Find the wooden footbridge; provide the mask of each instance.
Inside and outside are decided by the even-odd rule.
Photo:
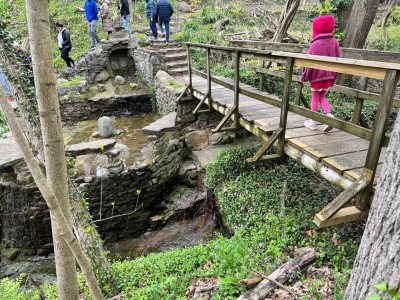
[[[373,194],[380,175],[385,152],[391,136],[385,134],[391,106],[400,107],[400,100],[393,97],[399,80],[400,66],[400,54],[356,49],[341,49],[342,58],[336,58],[306,55],[308,45],[277,44],[279,43],[232,41],[232,47],[187,43],[189,74],[189,84],[178,100],[183,101],[183,96],[189,93],[192,99],[196,98],[201,101],[193,112],[195,114],[215,109],[225,116],[213,132],[233,130],[242,127],[265,140],[264,144],[254,157],[247,159],[247,163],[254,164],[279,159],[287,154],[344,190],[341,194],[315,216],[314,223],[320,228],[367,217]],[[323,114],[311,111],[302,93],[302,84],[299,76],[293,74],[294,66],[307,67],[372,78],[383,79],[383,86],[381,95],[366,92],[366,79],[359,90],[335,85],[331,90],[356,97],[355,111],[351,122],[330,118]],[[234,80],[221,77],[211,76],[210,63],[211,52],[233,58]],[[374,128],[370,129],[362,117],[361,112],[364,100],[379,102]],[[283,99],[270,93],[264,81],[264,73],[284,79]],[[261,73],[260,89],[242,84],[239,72],[240,67]],[[190,50],[206,51],[207,57],[207,72],[203,73],[191,67]],[[317,130],[312,131],[304,127],[304,121],[310,118],[319,122]],[[298,83],[295,103],[288,102],[293,81]],[[285,71],[281,71],[269,69],[271,62],[278,62],[285,65]],[[241,58],[261,61],[261,68],[243,63]],[[322,124],[326,124],[335,128],[326,134],[322,130]],[[264,155],[267,150],[274,145],[277,149],[276,154]],[[233,121],[232,127],[223,127],[229,118]],[[346,206],[352,199],[356,199],[355,206]],[[192,74],[200,76],[193,78]]]

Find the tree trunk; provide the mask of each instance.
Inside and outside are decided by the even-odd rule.
[[[300,0],[288,0],[281,14],[280,18],[278,22],[278,26],[276,29],[272,42],[276,42],[281,43],[287,31],[290,26],[294,16],[299,6],[300,2]]]
[[[374,198],[360,246],[345,296],[345,300],[362,299],[373,296],[375,293],[380,294],[386,299],[389,295],[381,292],[373,286],[383,281],[388,284],[388,289],[395,287],[400,288],[400,192],[400,115],[398,115],[386,154],[379,183]]]
[[[67,222],[68,230],[72,230],[69,200],[68,186],[66,164],[64,149],[64,144],[55,73],[52,54],[49,15],[49,5],[48,0],[26,0],[26,7],[29,37],[31,41],[32,59],[34,63],[34,68],[36,91],[38,102],[43,141],[47,180],[50,188],[54,193],[59,202],[64,216]],[[67,244],[63,239],[55,223],[54,216],[52,216],[51,221],[56,263],[56,271],[59,296],[60,300],[79,300],[79,295],[75,258]]]
[[[130,20],[132,23],[134,19],[133,18],[133,5],[132,0],[128,0],[130,13]]]
[[[348,48],[363,48],[369,32],[374,20],[378,7],[380,0],[355,0],[349,19],[346,26],[343,38],[343,47]],[[345,74],[338,74],[336,81],[336,83],[342,85],[344,80]]]
[[[382,22],[381,27],[383,35],[384,41],[385,41],[384,46],[384,51],[387,51],[387,45],[388,35],[386,27],[386,23],[389,17],[393,11],[395,7],[396,1],[394,0],[389,0],[389,2],[387,10]]]
[[[40,168],[38,163],[31,150],[13,110],[8,102],[4,89],[0,89],[0,107],[2,110],[7,123],[11,130],[14,138],[25,160],[37,186],[42,194],[49,208],[54,226],[59,231],[60,235],[72,251],[80,267],[88,285],[92,295],[95,300],[104,300],[102,293],[90,264],[89,260],[81,248],[71,229],[71,223],[69,219],[66,219],[62,211],[60,204],[53,191],[50,187]]]

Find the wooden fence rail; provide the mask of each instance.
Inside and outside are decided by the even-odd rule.
[[[345,215],[341,208],[351,200],[357,196],[356,206],[359,210],[358,216],[366,216],[363,212],[368,210],[369,199],[382,146],[388,145],[390,137],[385,135],[390,110],[393,105],[394,94],[400,74],[400,64],[342,58],[331,58],[278,51],[238,48],[190,43],[186,43],[188,52],[189,72],[189,84],[186,90],[182,93],[181,98],[189,91],[193,98],[192,73],[207,79],[207,92],[193,113],[199,113],[202,105],[208,100],[208,111],[212,109],[212,98],[211,81],[234,91],[234,105],[213,132],[237,129],[239,125],[239,94],[243,94],[281,109],[280,120],[278,129],[274,130],[268,142],[251,158],[247,159],[248,164],[253,164],[283,158],[287,117],[289,111],[302,116],[307,117],[369,141],[369,147],[366,161],[364,167],[363,175],[325,208],[315,216],[314,222],[320,227],[337,224],[339,220],[333,221],[334,216],[343,220],[354,219],[354,216]],[[325,115],[300,106],[298,99],[294,104],[289,102],[292,81],[299,82],[298,76],[293,75],[294,65],[338,72],[355,75],[366,76],[379,79],[384,78],[382,93],[379,95],[355,89],[336,87],[337,90],[342,90],[357,97],[379,102],[375,124],[372,130],[342,120],[331,118]],[[252,88],[239,82],[240,77],[239,72],[241,67],[265,74],[273,74],[284,79],[283,98]],[[211,75],[210,58],[210,53],[221,53],[234,58],[234,83]],[[247,58],[265,61],[283,61],[286,65],[286,72],[276,71],[265,68],[249,66],[240,62],[240,58]],[[207,74],[191,67],[190,50],[207,51]],[[264,155],[267,150],[277,141],[277,154],[269,155]],[[222,127],[230,117],[234,120],[234,126],[226,128]]]

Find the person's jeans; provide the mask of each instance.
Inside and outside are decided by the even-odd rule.
[[[166,41],[168,44],[169,40],[169,33],[170,35],[169,28],[169,22],[164,22],[165,29],[166,33]]]
[[[152,22],[150,18],[149,20],[149,24],[152,31],[154,37],[157,38],[158,34],[157,33],[157,28],[154,17]]]
[[[95,47],[95,42],[96,40],[99,45],[100,43],[100,39],[96,31],[98,22],[98,20],[94,20],[90,22],[89,22],[88,26],[89,30],[89,32],[91,43],[91,47]]]
[[[130,16],[129,14],[123,17],[124,25],[125,29],[128,30],[128,31],[131,36],[131,31],[129,26],[129,22]]]
[[[64,59],[68,67],[71,68],[71,62],[73,66],[74,62],[69,56],[69,53],[71,49],[72,48],[67,48],[69,49],[60,49],[61,53],[61,58]]]
[[[162,34],[164,32],[163,29],[162,24],[159,23],[159,28]]]

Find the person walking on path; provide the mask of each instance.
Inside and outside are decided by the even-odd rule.
[[[86,17],[88,21],[88,26],[91,43],[91,47],[90,47],[89,51],[95,48],[96,44],[96,41],[98,45],[101,45],[99,36],[98,35],[96,31],[97,30],[98,18],[98,10],[97,5],[94,0],[86,0],[85,3],[85,9]]]
[[[2,69],[0,69],[0,81],[4,89],[7,96],[9,102],[13,101],[10,99],[11,95],[9,87],[7,82],[2,72]]]
[[[120,6],[119,4],[121,16],[123,17],[125,29],[128,30],[128,31],[131,36],[131,31],[129,25],[130,13],[128,0],[120,0]]]
[[[156,40],[158,37],[156,22],[155,14],[156,12],[156,4],[154,0],[146,0],[146,17],[149,21],[149,24],[153,35],[152,40]]]
[[[172,6],[168,1],[164,0],[160,0],[157,4],[156,6],[156,10],[155,19],[160,21],[159,22],[160,27],[163,23],[164,24],[166,33],[166,43],[168,46],[169,42],[169,25],[170,19],[174,11]]]
[[[21,46],[20,45],[17,41],[14,41],[13,45],[17,59],[23,64],[27,72],[28,78],[31,84],[34,85],[34,77],[32,60],[25,50],[22,50]]]
[[[313,29],[313,38],[308,53],[310,55],[314,55],[334,57],[340,57],[340,50],[338,40],[334,38],[332,33],[334,29],[335,23],[334,16],[329,15],[319,17],[314,20]],[[310,82],[310,84],[312,95],[311,111],[318,111],[318,104],[320,103],[326,115],[333,118],[328,101],[326,100],[325,96],[330,87],[334,85],[337,74],[336,72],[322,70],[310,68],[305,68],[305,70],[301,77],[301,82]],[[316,130],[316,121],[310,119],[304,123],[304,126],[312,130]],[[323,131],[328,132],[334,128],[330,126],[325,126]]]
[[[66,63],[69,68],[70,68],[76,63],[69,57],[69,53],[72,48],[71,40],[70,39],[70,35],[66,28],[64,28],[63,24],[59,22],[55,22],[56,27],[59,31],[58,38],[59,49],[61,53],[61,57]]]
[[[112,32],[113,30],[111,16],[109,7],[110,3],[108,0],[99,0],[97,1],[101,4],[100,9],[100,13],[102,20],[102,27],[103,31],[108,33],[108,37]]]

